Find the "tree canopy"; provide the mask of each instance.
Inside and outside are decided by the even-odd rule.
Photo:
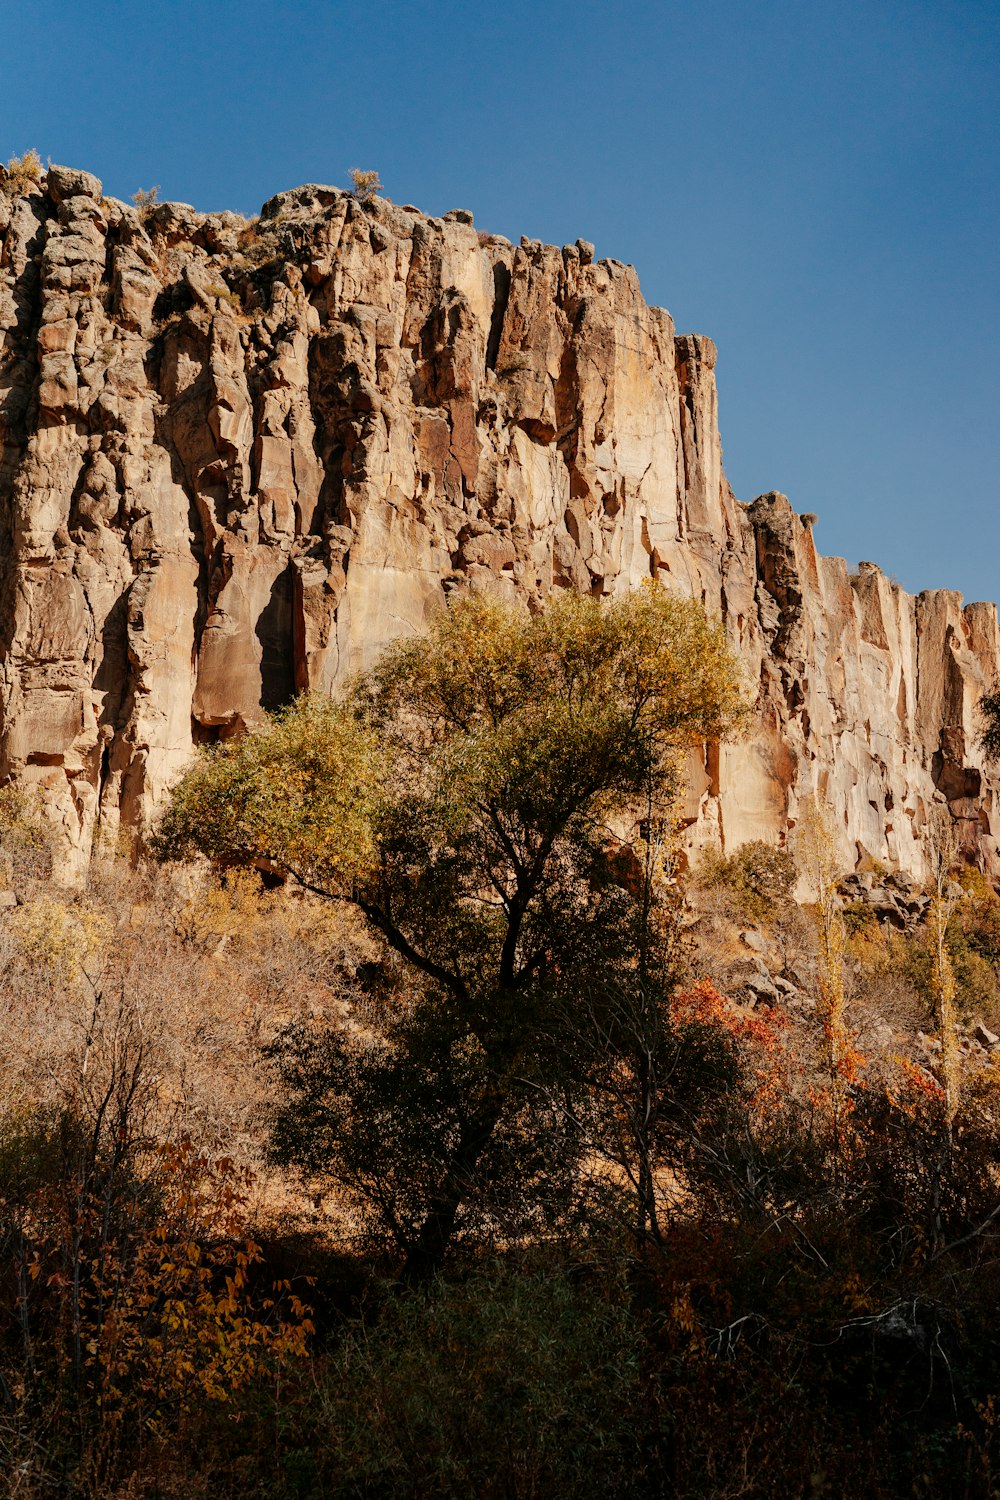
[[[578,980],[592,985],[596,968],[629,966],[635,951],[637,850],[677,783],[679,753],[695,741],[733,734],[747,711],[740,671],[721,631],[694,602],[650,587],[605,603],[567,592],[534,617],[491,599],[466,598],[441,615],[425,636],[396,644],[336,702],[304,697],[244,738],[202,751],[175,790],[159,839],[161,854],[179,856],[198,851],[223,864],[265,864],[322,896],[354,906],[414,976],[409,991],[366,1022],[379,1045],[300,1037],[286,1054],[286,1081],[302,1108],[277,1131],[287,1158],[314,1164],[320,1135],[358,1193],[379,1212],[414,1264],[434,1264],[451,1236],[476,1178],[522,1183],[540,1168],[531,1092],[554,1066],[543,1017],[549,996]],[[388,1150],[396,1166],[371,1173]]]

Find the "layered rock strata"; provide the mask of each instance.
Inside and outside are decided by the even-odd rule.
[[[758,694],[757,726],[746,742],[693,757],[689,798],[692,846],[784,837],[816,790],[831,807],[847,865],[872,856],[921,874],[934,805],[946,806],[971,854],[993,863],[996,789],[975,755],[975,702],[1000,661],[996,610],[939,590],[912,598],[873,567],[818,557],[809,527],[776,492],[741,505],[722,474],[712,341],[676,333],[668,312],[644,304],[633,268],[595,257],[585,242],[559,248],[478,233],[467,211],[436,217],[314,185],[277,195],[254,222],[170,203],[141,211],[106,197],[89,173],[53,166],[36,191],[0,200],[0,777],[39,787],[74,869],[85,864],[96,839],[148,828],[195,744],[237,732],[305,688],[328,692],[393,636],[421,630],[453,589],[489,589],[536,606],[556,587],[609,595],[649,579],[696,596],[723,619]]]

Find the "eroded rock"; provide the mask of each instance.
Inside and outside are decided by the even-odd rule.
[[[977,759],[975,703],[1000,666],[996,610],[941,590],[911,598],[869,564],[852,577],[842,561],[817,555],[810,526],[777,491],[740,505],[723,476],[712,344],[705,336],[676,336],[670,314],[644,304],[633,268],[595,257],[587,241],[563,249],[477,233],[466,210],[437,219],[314,184],[274,196],[256,223],[166,203],[145,214],[106,198],[92,174],[54,166],[40,191],[0,203],[0,775],[38,786],[73,864],[85,863],[98,830],[147,829],[195,743],[240,731],[303,688],[328,692],[393,637],[421,630],[454,589],[492,590],[535,607],[560,586],[606,596],[650,579],[696,596],[721,617],[758,693],[758,725],[747,742],[691,756],[687,811],[691,848],[784,837],[816,790],[831,808],[845,868],[876,860],[924,875],[926,830],[935,808],[949,807],[961,841],[987,868],[995,864],[996,785]]]

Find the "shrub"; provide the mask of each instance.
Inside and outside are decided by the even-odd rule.
[[[275,260],[277,252],[277,241],[276,232],[280,224],[281,214],[263,224],[259,218],[252,220],[238,232],[237,239],[238,250],[243,264],[249,268],[259,267]]]
[[[992,690],[982,695],[978,707],[981,725],[979,740],[979,746],[985,758],[992,762],[1000,759],[1000,686],[994,686]]]
[[[94,1113],[82,1097],[53,1110],[24,1110],[0,1120],[0,1282],[8,1293],[10,1312],[0,1322],[0,1381],[13,1422],[0,1437],[0,1466],[25,1472],[38,1460],[23,1438],[39,1420],[57,1427],[59,1440],[48,1440],[41,1464],[75,1463],[95,1487],[71,1493],[115,1494],[114,1475],[128,1472],[145,1443],[182,1432],[212,1406],[216,1425],[224,1420],[235,1396],[281,1362],[301,1360],[312,1328],[307,1309],[286,1282],[267,1285],[260,1248],[244,1231],[244,1210],[251,1180],[227,1158],[212,1161],[186,1139],[153,1147],[143,1139],[146,1109],[136,1071],[117,1082],[109,1114]]]
[[[955,920],[970,947],[993,965],[1000,963],[1000,901],[986,877],[976,870],[968,869],[959,875],[958,882],[966,892],[966,896],[956,909]]]
[[[981,1016],[989,1022],[995,1022],[1000,1008],[1000,994],[994,969],[985,958],[971,947],[963,951],[958,941],[949,938],[956,981],[959,1006],[964,1017]]]
[[[31,148],[20,157],[14,156],[10,157],[5,170],[0,178],[0,189],[10,197],[20,196],[29,192],[39,184],[42,176],[42,161],[37,151]]]
[[[158,184],[147,190],[139,187],[132,196],[132,200],[139,212],[140,221],[146,223],[157,206],[160,188]]]
[[[774,847],[761,840],[755,840],[743,846],[729,857],[711,856],[704,861],[700,873],[702,883],[707,886],[721,886],[729,889],[735,897],[740,916],[751,921],[765,920],[775,915],[782,904],[787,901],[798,877],[798,871],[792,855],[786,850]]]
[[[0,885],[13,885],[20,891],[27,885],[46,878],[51,872],[52,855],[50,845],[37,804],[27,795],[12,785],[0,789]]]
[[[377,171],[352,168],[349,173],[352,184],[353,195],[361,204],[368,204],[383,188]]]
[[[323,1449],[313,1457],[323,1481],[311,1493],[400,1497],[419,1495],[574,1497],[634,1493],[642,1466],[641,1425],[632,1419],[639,1386],[641,1345],[627,1307],[559,1271],[525,1273],[492,1266],[456,1285],[436,1282],[426,1294],[407,1294],[388,1301],[373,1329],[357,1328],[348,1336],[326,1380]]]
[[[239,320],[247,317],[242,297],[239,291],[233,289],[223,283],[212,283],[207,286],[207,291],[221,303],[230,308]]]
[[[868,904],[859,900],[845,903],[842,914],[845,926],[849,936],[853,937],[861,934],[872,928],[878,929],[880,925],[874,909]]]
[[[880,924],[870,908],[859,902],[849,904],[844,913],[849,936],[848,952],[853,980],[853,995],[876,1013],[881,1021],[906,1028],[925,1027],[932,1018],[933,1006],[931,957],[926,945],[917,938]],[[864,915],[864,920],[854,921],[855,913]]]

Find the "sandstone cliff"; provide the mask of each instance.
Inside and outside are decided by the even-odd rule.
[[[387,637],[419,629],[452,588],[495,589],[531,602],[564,585],[604,595],[653,577],[720,612],[759,692],[759,726],[745,745],[708,749],[691,769],[691,843],[783,837],[814,788],[833,806],[847,864],[866,854],[920,873],[931,805],[946,802],[970,851],[993,864],[996,790],[975,758],[975,700],[1000,663],[996,610],[939,590],[912,598],[869,564],[851,577],[843,561],[817,556],[810,530],[776,492],[741,505],[722,474],[711,340],[676,334],[668,312],[644,304],[633,268],[601,259],[583,242],[559,248],[479,234],[464,210],[436,219],[379,200],[365,205],[335,188],[308,186],[272,198],[256,223],[168,203],[143,212],[102,196],[100,181],[84,172],[53,166],[36,191],[0,200],[0,777],[38,785],[78,869],[100,836],[147,826],[195,743],[234,732],[304,688],[330,690],[343,673],[370,661]]]

